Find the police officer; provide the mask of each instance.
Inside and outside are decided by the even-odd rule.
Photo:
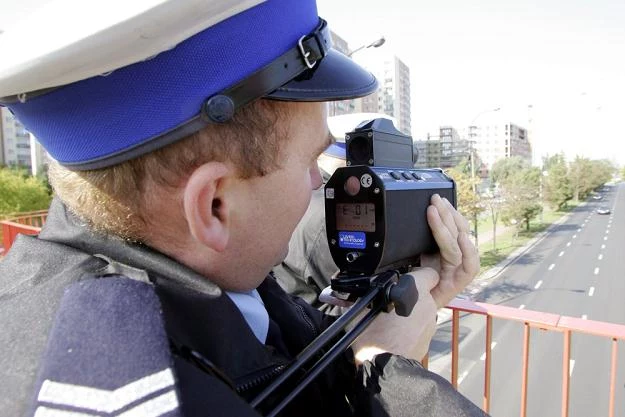
[[[362,97],[377,89],[374,77],[330,47],[329,33],[312,0],[141,1],[115,6],[108,2],[50,1],[35,10],[22,11],[1,33],[0,104],[9,108],[51,155],[50,179],[56,194],[45,226],[38,237],[20,237],[0,265],[0,409],[2,415],[69,416],[81,415],[166,416],[228,415],[254,416],[272,409],[280,395],[254,408],[248,403],[333,321],[299,299],[288,297],[267,273],[286,255],[289,237],[307,207],[312,190],[321,184],[315,158],[329,145],[323,101]],[[281,415],[450,415],[481,415],[480,411],[441,378],[422,369],[417,362],[398,356],[429,336],[422,315],[405,318],[382,314],[359,340],[282,411]],[[478,270],[477,255],[468,237],[466,221],[445,201],[435,197],[427,215],[441,251],[439,270],[424,268],[413,273],[421,295],[417,310],[432,321],[439,297],[451,297],[471,280]]]

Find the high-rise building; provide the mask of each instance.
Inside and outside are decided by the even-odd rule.
[[[403,134],[411,135],[412,127],[411,118],[410,79],[410,74],[409,67],[395,55],[388,55],[384,58],[380,59],[379,55],[385,56],[383,52],[376,53],[372,51],[357,57],[357,61],[375,75],[379,83],[379,87],[377,92],[362,100],[362,112],[377,112],[386,114],[395,118],[398,122],[398,128]]]
[[[0,160],[0,164],[8,166],[21,167],[29,170],[35,175],[46,162],[46,154],[42,147],[15,117],[11,113],[8,109],[0,106],[0,147],[1,153]]]
[[[411,135],[411,126],[410,75],[409,67],[396,56],[386,54],[386,58],[380,58],[385,56],[384,52],[374,48],[359,47],[353,51],[347,42],[337,34],[331,31],[332,40],[334,48],[346,55],[350,55],[354,51],[358,51],[353,57],[376,76],[379,83],[378,91],[364,98],[329,103],[329,116],[335,116],[345,114],[361,112],[366,113],[383,113],[392,117],[398,121],[397,128],[404,134]]]
[[[411,106],[410,95],[410,74],[409,67],[395,55],[384,60],[382,68],[377,68],[375,73],[380,83],[380,88],[378,92],[378,111],[379,111],[394,117],[399,121],[399,130],[408,135],[411,135],[411,114],[410,110]]]
[[[451,126],[441,126],[437,135],[428,134],[427,140],[415,141],[414,146],[416,158],[415,165],[418,168],[430,168],[434,167],[447,168],[455,167],[464,159],[468,159],[470,152],[470,142],[466,139],[462,139],[456,129]]]
[[[476,151],[486,168],[490,170],[495,162],[501,159],[517,156],[521,157],[530,164],[532,163],[532,153],[527,131],[525,128],[510,122],[495,123],[479,126],[469,126],[467,135],[472,142]]]

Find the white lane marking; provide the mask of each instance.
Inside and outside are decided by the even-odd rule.
[[[577,232],[581,232],[581,228],[580,227],[577,231]]]
[[[611,224],[608,224],[607,227],[609,230],[611,226]]]
[[[587,320],[587,316],[585,313],[583,316],[582,314],[582,319],[585,320]]]
[[[595,289],[595,287],[590,287],[588,294],[591,298],[593,296]]]
[[[561,251],[558,256],[560,257],[564,255],[564,251]]]
[[[608,235],[609,234],[609,230],[606,230],[605,234]]]
[[[467,375],[468,377],[469,371],[464,371],[460,377],[458,379],[458,384],[461,384],[466,377]]]
[[[568,247],[572,246],[571,245],[571,242],[570,241],[565,245]]]
[[[481,355],[480,359],[481,361],[485,361],[486,357],[486,352],[485,352]],[[491,345],[491,352],[494,349],[497,344],[497,342],[492,342]]]
[[[599,254],[598,256],[598,260],[602,260],[603,258],[603,254]]]
[[[594,270],[594,275],[598,275],[599,271],[599,269],[597,266]]]
[[[570,358],[569,365],[569,375],[571,378],[575,364],[575,360],[571,359]]]
[[[534,288],[537,289],[542,285],[543,281],[541,280],[539,280],[535,286]]]
[[[572,238],[575,239],[577,237],[576,233],[575,236],[574,234]]]
[[[602,244],[601,249],[605,249],[606,247],[606,245],[604,244]]]
[[[523,304],[519,306],[519,309],[524,309],[525,307],[525,305]]]
[[[604,238],[604,241],[607,241],[608,239],[608,238],[606,235]]]
[[[555,265],[556,264],[551,264],[548,269],[550,271],[554,269]]]

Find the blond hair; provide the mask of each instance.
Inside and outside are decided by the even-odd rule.
[[[144,241],[148,230],[151,195],[156,187],[175,189],[183,185],[196,168],[209,161],[229,162],[236,167],[237,173],[241,178],[249,178],[268,174],[279,168],[283,149],[282,143],[288,135],[284,128],[280,131],[279,126],[289,126],[283,121],[292,116],[287,103],[267,100],[258,100],[238,110],[233,120],[223,124],[210,126],[177,142],[134,159],[107,168],[83,171],[71,171],[56,163],[51,164],[49,172],[50,181],[57,195],[73,212],[86,221],[97,231],[118,236],[128,240],[140,242]]]

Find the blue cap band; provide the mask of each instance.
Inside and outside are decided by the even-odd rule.
[[[124,67],[107,75],[97,76],[65,86],[27,101],[5,104],[57,161],[69,166],[110,157],[142,145],[180,126],[197,117],[204,101],[209,97],[244,79],[293,47],[301,37],[314,30],[319,22],[315,0],[297,0],[297,6],[290,0],[270,0],[230,18],[186,40],[171,50],[162,53],[151,59]]]
[[[341,159],[346,160],[346,147],[345,143],[339,142],[338,142],[329,146],[324,152],[324,154],[337,158]]]

